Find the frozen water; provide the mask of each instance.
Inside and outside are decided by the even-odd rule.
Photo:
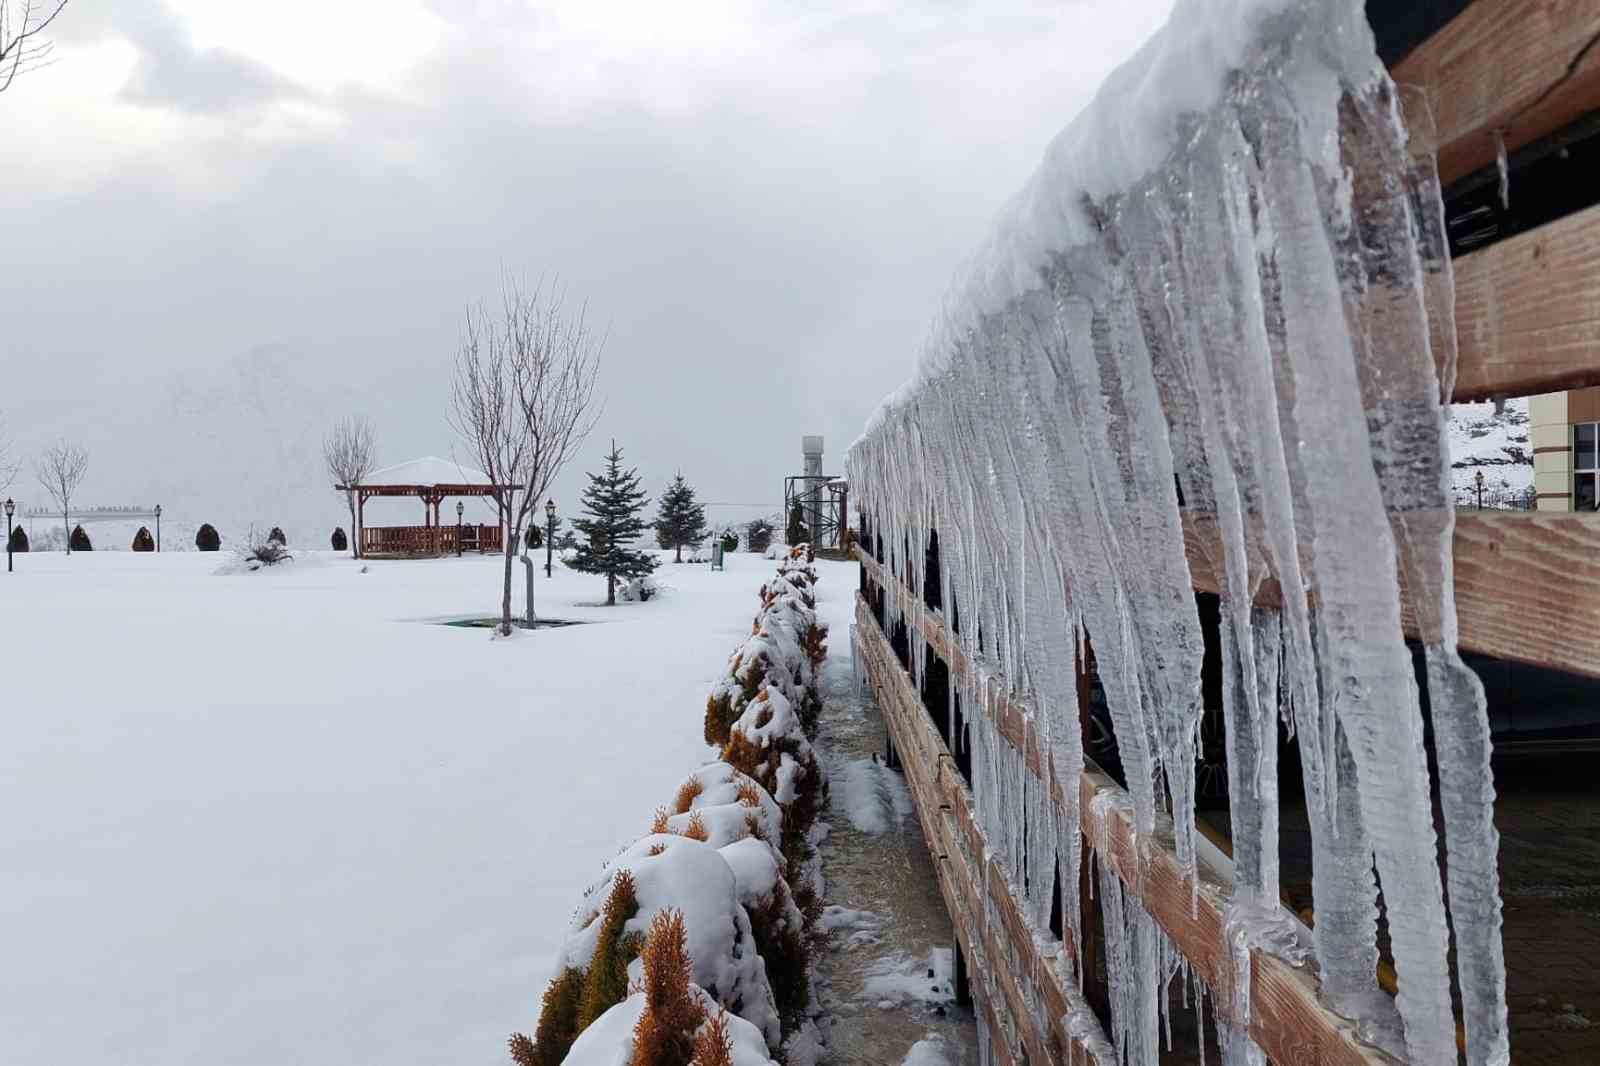
[[[1289,949],[1278,898],[1276,719],[1288,721],[1299,744],[1314,838],[1317,961],[1328,1001],[1377,1033],[1398,1009],[1408,1059],[1441,1066],[1457,1061],[1447,952],[1455,929],[1471,1066],[1508,1060],[1488,734],[1480,685],[1455,654],[1448,441],[1443,403],[1455,374],[1451,279],[1432,161],[1416,158],[1358,0],[1179,1],[1168,29],[1113,78],[1088,111],[1067,129],[948,303],[914,381],[888,400],[849,454],[851,477],[893,572],[920,578],[930,532],[937,529],[946,602],[959,602],[975,806],[990,845],[1039,926],[1059,861],[1068,937],[1077,938],[1079,711],[1073,651],[1090,644],[1118,742],[1140,847],[1149,847],[1162,811],[1171,811],[1177,860],[1194,872],[1194,781],[1202,646],[1184,537],[1184,511],[1202,534],[1219,584],[1236,881],[1227,921],[1233,964],[1222,998],[1227,1062],[1259,1061],[1246,1033],[1251,953]],[[1170,943],[1137,903],[1138,873],[1099,866],[1108,916],[1115,1039],[1124,1062],[1154,1062],[1161,994],[1177,965]],[[1419,696],[1401,624],[1401,580],[1426,653],[1451,893],[1446,913]],[[993,725],[993,700],[1007,685],[1033,726],[1066,808],[1052,803]],[[1375,994],[1377,895],[1380,883],[1402,992],[1391,1008]]]

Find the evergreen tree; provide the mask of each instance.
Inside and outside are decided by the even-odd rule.
[[[604,574],[607,578],[607,605],[615,605],[617,579],[643,576],[652,572],[658,563],[653,554],[632,550],[631,545],[648,526],[640,515],[648,502],[635,469],[622,470],[622,452],[613,442],[604,473],[587,475],[591,483],[583,492],[584,518],[574,519],[573,526],[586,538],[578,544],[576,557],[566,565],[585,573]]]
[[[655,525],[658,542],[662,548],[676,550],[675,562],[682,563],[681,551],[684,546],[697,546],[707,537],[704,508],[696,502],[695,492],[679,473],[661,498]]]

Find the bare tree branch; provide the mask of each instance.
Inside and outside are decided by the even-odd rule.
[[[363,416],[350,415],[340,421],[324,438],[323,449],[326,467],[337,488],[345,492],[351,519],[351,549],[353,557],[360,558],[361,531],[358,515],[357,497],[360,485],[371,472],[374,464],[375,444],[375,433],[371,422]]]
[[[61,440],[47,447],[35,461],[35,474],[41,485],[61,509],[66,535],[66,553],[71,554],[71,530],[70,511],[72,499],[88,467],[88,451],[80,446]]]
[[[0,494],[4,494],[14,481],[16,476],[20,469],[20,462],[13,458],[12,443],[6,431],[3,417],[0,417]]]
[[[18,75],[36,70],[52,62],[53,44],[39,36],[67,6],[68,0],[0,0],[0,92],[7,90]]]
[[[469,309],[457,358],[450,407],[451,423],[492,483],[506,533],[501,632],[510,634],[513,555],[528,518],[598,418],[594,387],[604,340],[589,328],[584,307],[569,309],[559,288],[542,284],[527,292],[507,278],[498,315],[491,315],[484,305]]]

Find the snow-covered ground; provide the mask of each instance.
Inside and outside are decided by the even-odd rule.
[[[667,564],[657,574],[668,593],[649,602],[602,609],[603,581],[563,570],[539,582],[539,613],[597,623],[491,640],[488,632],[429,624],[442,619],[495,612],[497,557],[360,563],[324,552],[303,553],[279,570],[218,577],[224,553],[18,555],[18,573],[0,576],[0,974],[0,1061],[21,1066],[95,1063],[152,1065],[503,1064],[508,1033],[529,1029],[573,906],[607,860],[648,830],[651,813],[708,756],[700,728],[708,688],[744,636],[773,563],[752,554],[729,555],[727,572]],[[820,597],[850,597],[855,583],[843,565],[821,563]]]

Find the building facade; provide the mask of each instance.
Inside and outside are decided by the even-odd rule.
[[[1537,503],[1539,511],[1600,511],[1600,387],[1532,396],[1529,405]]]

